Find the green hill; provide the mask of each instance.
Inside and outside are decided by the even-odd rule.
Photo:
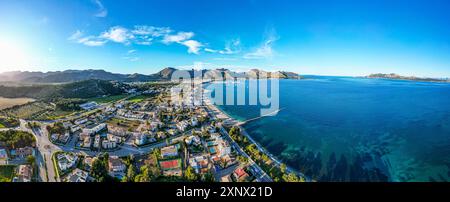
[[[0,96],[3,97],[13,98],[26,97],[31,98],[48,100],[56,98],[88,98],[97,97],[105,95],[115,95],[122,94],[123,92],[121,84],[103,80],[86,80],[77,82],[65,84],[51,85],[41,85],[19,86],[0,86]]]

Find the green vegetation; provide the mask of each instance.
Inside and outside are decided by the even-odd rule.
[[[19,120],[14,118],[8,117],[0,117],[0,128],[7,128],[18,127],[20,124]]]
[[[86,80],[77,82],[65,84],[51,85],[41,85],[19,86],[0,86],[0,96],[12,98],[26,97],[31,98],[46,100],[51,100],[57,98],[90,98],[97,97],[100,95],[118,95],[123,93],[123,90],[121,89],[119,84],[108,81],[100,80]]]
[[[17,118],[31,120],[53,120],[70,114],[74,112],[70,111],[64,111],[56,109],[56,107],[46,102],[38,101],[39,102],[34,102],[23,105],[17,106],[0,111],[0,115]]]
[[[149,98],[155,97],[152,95],[136,95],[138,96],[134,96],[127,99],[127,101],[134,103],[138,103],[143,101]]]
[[[55,178],[60,178],[61,174],[60,176],[60,170],[57,163],[56,156],[57,155],[60,153],[64,153],[60,151],[58,151],[53,153],[52,152],[51,160],[52,158],[53,167],[56,175]],[[48,177],[48,172],[47,174],[47,179]]]
[[[15,174],[15,171],[17,166],[15,165],[0,165],[0,182],[11,182]]]
[[[27,164],[31,165],[33,168],[36,166],[36,158],[34,156],[30,155],[31,156],[27,156],[26,160]]]
[[[160,151],[159,149],[155,149],[149,155],[147,160],[148,164],[145,165],[140,168],[140,172],[135,176],[134,181],[137,182],[147,182],[154,181],[160,177],[161,177],[161,172],[158,163],[158,158],[160,155]]]
[[[66,111],[77,111],[81,110],[81,107],[79,105],[84,103],[87,101],[83,99],[74,98],[72,99],[57,99],[55,102],[56,108],[57,110]]]
[[[108,169],[109,165],[108,164],[109,158],[109,154],[108,153],[105,153],[101,154],[93,161],[90,173],[91,176],[95,178],[98,182],[110,182],[114,181],[113,177],[111,177],[108,173]]]
[[[229,132],[229,134],[234,141],[238,143],[240,147],[244,149],[244,150],[251,158],[254,161],[275,181],[294,182],[303,182],[304,180],[302,177],[298,176],[294,173],[288,173],[287,170],[286,165],[282,164],[279,166],[271,160],[269,156],[258,149],[256,145],[250,142],[247,137],[243,135],[238,127],[232,127]],[[241,157],[237,157],[239,161],[244,162],[248,160]]]
[[[31,129],[34,128],[40,128],[41,126],[39,122],[28,122],[27,125],[27,127]]]
[[[88,101],[93,101],[97,103],[103,104],[104,103],[109,103],[118,101],[127,97],[129,95],[123,94],[119,95],[108,96],[100,97],[88,99]]]
[[[65,134],[67,130],[63,125],[63,124],[64,123],[58,122],[52,125],[48,125],[46,128],[50,135],[51,134]]]
[[[112,125],[116,127],[122,127],[120,128],[131,129],[136,128],[142,123],[138,121],[129,120],[118,118],[111,118],[111,119],[107,121],[107,123]]]
[[[35,137],[31,134],[27,132],[21,131],[11,130],[7,130],[9,131],[0,131],[0,142],[4,142],[6,146],[10,149],[16,148],[20,148],[34,145],[36,141]]]
[[[196,181],[200,178],[199,177],[195,172],[194,168],[193,168],[190,166],[188,166],[184,174],[184,178],[185,177],[187,181]]]

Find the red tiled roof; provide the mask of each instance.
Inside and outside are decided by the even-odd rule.
[[[244,176],[242,175],[248,174],[241,168],[239,168],[235,170],[235,172],[238,176],[239,177]]]
[[[179,165],[179,160],[177,159],[173,160],[160,162],[160,164],[161,168],[166,169],[170,169],[177,168]]]

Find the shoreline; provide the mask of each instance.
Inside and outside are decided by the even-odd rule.
[[[237,126],[240,130],[242,134],[243,135],[248,138],[251,143],[254,144],[259,151],[265,154],[275,163],[277,167],[281,166],[282,162],[275,157],[275,156],[262,146],[250,136],[242,125],[239,125],[240,121],[237,120],[233,118],[211,102],[208,98],[204,98],[203,100],[204,106],[208,108],[210,111],[214,112],[213,116],[217,119],[219,119],[227,122],[229,122],[225,124],[232,124],[229,126]],[[296,170],[284,163],[286,166],[287,173],[294,173],[298,176],[304,178],[306,182],[312,182],[312,179],[311,179],[299,171]]]

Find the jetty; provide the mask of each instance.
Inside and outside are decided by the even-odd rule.
[[[250,122],[253,121],[269,116],[275,115],[276,114],[285,108],[281,108],[279,109],[274,111],[267,114],[261,115],[257,117],[248,119],[244,121],[240,121],[235,124],[235,125],[240,126]]]

